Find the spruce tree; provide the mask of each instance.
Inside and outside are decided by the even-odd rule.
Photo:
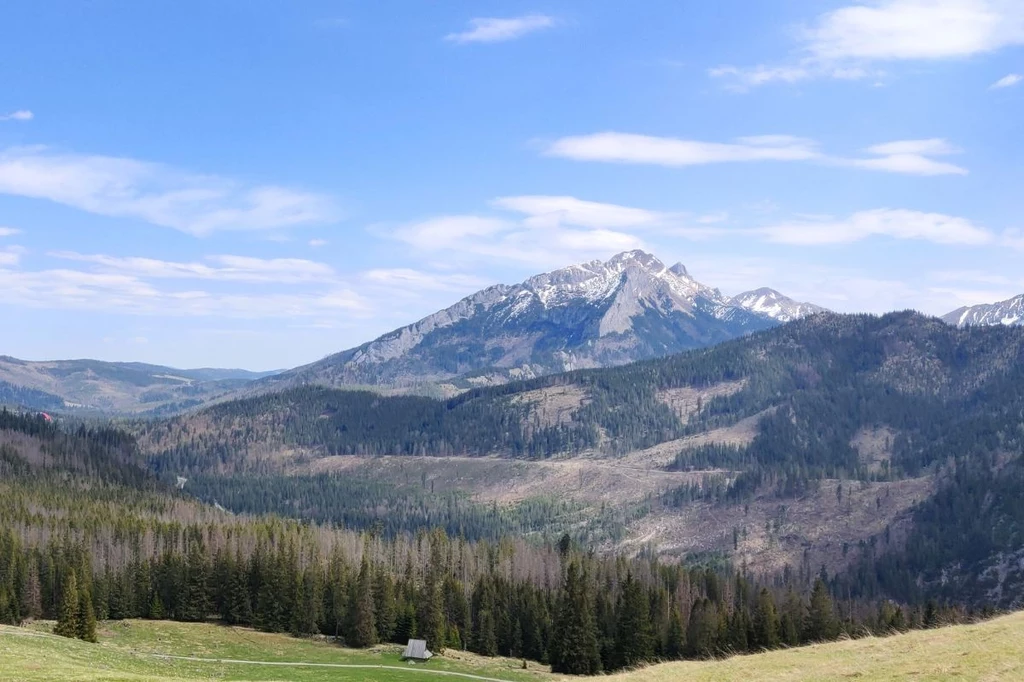
[[[86,587],[78,591],[79,606],[78,607],[78,617],[76,625],[76,637],[81,640],[94,643],[97,642],[97,621],[90,592]]]
[[[678,607],[674,605],[670,613],[665,646],[665,652],[668,658],[673,659],[683,658],[686,632],[683,626],[681,613]]]
[[[38,570],[37,571],[34,560],[33,564],[25,575],[25,579],[21,596],[21,619],[33,620],[41,617],[43,612],[42,607],[42,593]]]
[[[365,552],[357,579],[352,585],[353,591],[350,597],[351,614],[349,627],[346,640],[349,645],[358,648],[362,648],[372,646],[377,643],[377,637],[372,590],[372,581],[369,563]]]
[[[54,629],[54,634],[70,638],[78,637],[79,627],[79,613],[80,605],[75,574],[68,569],[65,574],[62,586],[60,603],[57,622]]]
[[[805,637],[806,641],[825,641],[833,639],[838,635],[838,623],[835,616],[833,602],[824,581],[819,576],[814,585],[810,600]]]
[[[636,666],[651,659],[653,655],[653,638],[651,632],[649,599],[642,586],[632,578],[632,574],[628,574],[621,589],[616,612],[615,658],[616,667],[623,668]]]
[[[758,595],[753,621],[754,639],[753,646],[763,649],[772,649],[778,647],[780,643],[779,628],[779,620],[773,596],[766,588],[762,588]]]
[[[197,622],[205,619],[209,612],[210,606],[208,591],[208,565],[202,544],[198,539],[193,539],[190,545],[186,559],[183,586],[184,592],[181,596],[181,611],[180,618],[185,621]]]
[[[584,675],[593,675],[601,672],[601,660],[598,646],[596,626],[586,578],[578,561],[574,559],[568,566],[564,587],[552,635],[550,658],[553,672],[565,674]]]

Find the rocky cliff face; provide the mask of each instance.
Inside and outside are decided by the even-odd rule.
[[[732,298],[691,278],[682,263],[668,268],[654,256],[637,250],[620,254],[605,262],[593,261],[538,275],[518,285],[495,285],[468,297],[450,307],[361,346],[265,380],[264,384],[278,387],[303,383],[317,383],[335,386],[364,385],[403,388],[430,383],[453,382],[462,387],[529,377],[581,368],[616,365],[714,344],[822,310],[816,306],[798,303],[766,288]]]

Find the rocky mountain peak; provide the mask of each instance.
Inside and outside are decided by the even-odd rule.
[[[795,302],[771,290],[755,290],[732,300],[716,289],[694,280],[681,263],[669,268],[655,256],[639,249],[618,254],[605,261],[595,260],[536,275],[519,284],[492,286],[432,315],[361,346],[282,375],[274,383],[366,384],[401,387],[440,382],[465,381],[468,385],[533,376],[570,369],[616,365],[718,343],[820,310],[815,306]]]

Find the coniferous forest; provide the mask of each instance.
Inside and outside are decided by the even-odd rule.
[[[936,602],[915,605],[845,594],[842,577],[804,571],[779,575],[755,575],[727,568],[664,562],[653,556],[597,556],[565,536],[551,544],[520,540],[472,541],[434,529],[385,535],[269,516],[237,516],[209,507],[162,483],[145,470],[136,442],[122,431],[81,427],[69,432],[38,417],[1,411],[0,424],[0,621],[11,623],[42,617],[56,620],[55,633],[94,641],[98,619],[146,618],[197,621],[211,619],[304,637],[320,633],[353,648],[423,637],[432,649],[462,648],[486,655],[514,656],[550,663],[556,672],[591,674],[663,659],[722,655],[951,622],[969,617],[967,610]]]

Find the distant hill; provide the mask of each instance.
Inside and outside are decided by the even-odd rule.
[[[0,404],[19,405],[32,409],[45,410],[74,409],[88,411],[129,413],[150,412],[170,412],[198,405],[210,399],[239,389],[258,379],[268,376],[273,372],[253,372],[237,369],[181,369],[141,363],[105,362],[87,359],[33,362],[0,355]]]
[[[520,284],[491,286],[448,308],[356,348],[260,381],[260,388],[277,389],[304,384],[406,388],[433,384],[449,395],[463,389],[577,369],[612,366],[711,345],[824,310],[818,306],[794,301],[771,289],[760,289],[731,298],[693,279],[681,263],[668,267],[655,257],[639,250],[619,254],[606,262],[593,261],[534,276]]]

